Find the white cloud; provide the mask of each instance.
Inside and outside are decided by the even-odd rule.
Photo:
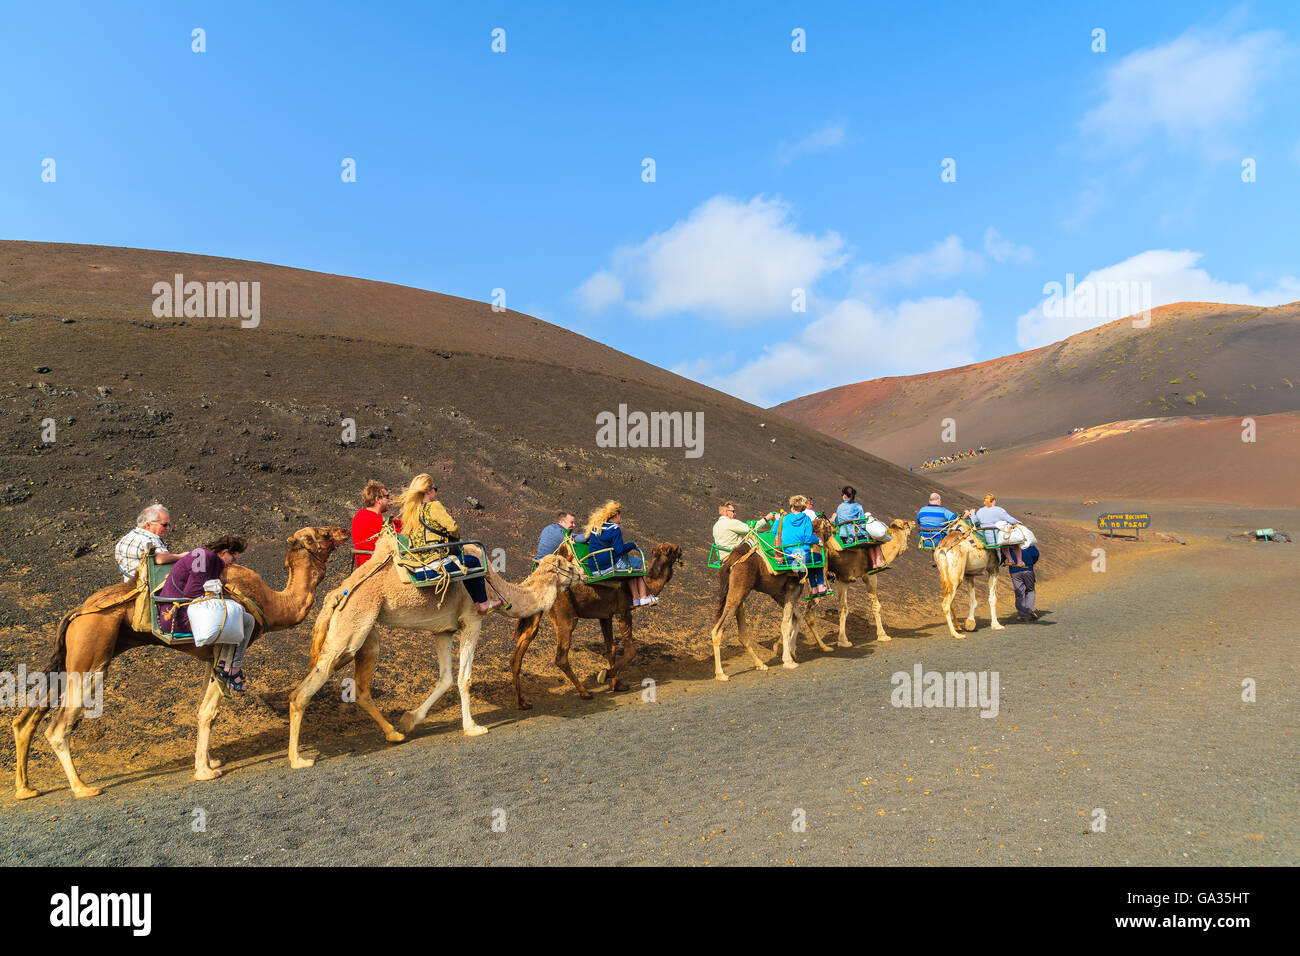
[[[793,288],[809,288],[816,280],[844,264],[843,239],[832,230],[820,236],[800,232],[790,220],[791,208],[786,202],[759,196],[747,202],[719,195],[696,207],[688,217],[634,247],[620,247],[613,255],[611,268],[594,273],[575,292],[584,305],[603,307],[625,299],[630,310],[645,317],[700,310],[734,321],[770,317],[790,312]]]
[[[622,301],[624,297],[623,282],[609,270],[600,270],[592,275],[580,285],[575,294],[582,307],[588,311],[598,312],[609,306]]]
[[[769,345],[760,356],[735,371],[705,379],[709,385],[762,406],[785,398],[883,375],[919,373],[973,362],[976,348],[975,334],[980,318],[979,304],[960,292],[952,297],[933,297],[903,301],[894,308],[878,308],[857,299],[845,299],[805,328],[798,338]]]
[[[1078,131],[1102,152],[1133,146],[1157,131],[1174,140],[1198,139],[1205,147],[1218,148],[1224,132],[1260,110],[1259,91],[1284,55],[1282,35],[1275,31],[1260,31],[1229,38],[1222,29],[1211,32],[1189,31],[1166,44],[1140,50],[1123,57],[1106,71],[1102,83],[1102,101],[1081,118]]]
[[[996,262],[1000,264],[1009,262],[1022,264],[1033,262],[1035,257],[1033,249],[1027,245],[1018,244],[1012,241],[1003,238],[994,227],[990,226],[985,232],[983,241],[985,252]]]
[[[862,265],[854,271],[855,287],[869,294],[873,290],[891,287],[914,285],[922,281],[982,273],[985,268],[984,256],[965,248],[962,239],[955,235],[951,235],[922,252],[901,256],[884,265]]]
[[[1195,267],[1203,255],[1192,250],[1147,250],[1114,265],[1093,271],[1074,283],[1075,291],[1071,309],[1066,309],[1063,295],[1049,295],[1017,320],[1017,338],[1021,348],[1035,348],[1143,310],[1181,301],[1200,301],[1269,307],[1300,299],[1300,279],[1284,275],[1270,288],[1257,290],[1246,284],[1216,279],[1203,269]]]
[[[778,165],[787,165],[800,156],[823,151],[843,145],[846,140],[846,131],[843,124],[831,124],[823,127],[811,133],[794,143],[782,142],[778,149],[776,160]]]

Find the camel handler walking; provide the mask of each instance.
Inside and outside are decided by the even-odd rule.
[[[137,515],[135,527],[116,542],[114,549],[114,559],[125,583],[135,580],[141,558],[150,548],[154,549],[154,561],[158,566],[176,563],[184,553],[169,553],[163,540],[171,526],[169,511],[157,501],[147,506]]]
[[[1029,545],[1021,550],[1022,565],[1012,565],[1009,570],[1014,589],[1017,612],[1020,621],[1032,620],[1036,621],[1038,617],[1036,610],[1036,577],[1034,566],[1041,556],[1036,545]]]

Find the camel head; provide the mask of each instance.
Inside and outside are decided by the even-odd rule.
[[[561,590],[566,590],[575,584],[580,583],[584,580],[583,572],[579,564],[557,553],[544,556],[538,563],[530,578],[544,573],[555,574],[557,586]]]
[[[288,567],[293,553],[302,550],[325,561],[337,547],[349,540],[349,533],[339,526],[318,526],[299,529],[286,539],[289,546],[289,552],[286,556],[285,563]]]
[[[896,539],[901,539],[901,544],[905,547],[910,535],[917,525],[916,520],[896,518],[889,523],[889,527],[890,531]]]
[[[665,585],[672,579],[674,567],[677,563],[682,561],[683,551],[678,545],[668,542],[662,542],[654,548],[648,561],[647,570],[649,577],[655,577],[662,576]]]
[[[819,517],[812,520],[813,531],[824,546],[829,542],[833,543],[835,534],[835,525],[829,520],[825,518]]]

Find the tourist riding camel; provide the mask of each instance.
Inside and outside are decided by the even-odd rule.
[[[617,572],[644,572],[643,560],[634,541],[624,541],[621,528],[621,503],[610,499],[592,512],[585,528],[589,550],[587,560],[588,571],[601,575]],[[634,576],[625,579],[630,588],[634,607],[655,604],[659,599],[648,592],[644,577]]]
[[[395,533],[383,532],[371,561],[356,570],[326,597],[313,629],[310,671],[291,696],[290,707],[289,761],[294,768],[310,767],[315,759],[300,756],[299,739],[305,707],[332,673],[355,660],[356,703],[381,727],[388,742],[399,742],[422,721],[453,682],[451,652],[453,638],[460,642],[460,660],[456,680],[461,705],[463,732],[472,737],[488,731],[472,718],[470,689],[474,654],[484,618],[463,587],[418,587],[402,578],[396,563],[399,556]],[[395,729],[372,702],[370,687],[380,645],[377,624],[432,632],[436,642],[439,668],[437,686],[418,708],[405,713]],[[501,612],[516,618],[541,614],[552,607],[559,593],[582,580],[582,569],[573,561],[556,554],[546,556],[519,586],[503,580],[467,543],[466,557],[475,557],[475,567],[483,567],[488,583],[508,602]]]
[[[437,498],[438,490],[429,474],[423,473],[416,476],[397,501],[401,516],[401,524],[408,534],[410,548],[417,549],[431,545],[454,544],[459,539],[460,531],[455,521]],[[471,572],[478,572],[483,566],[481,557],[456,546],[435,551],[425,569],[426,574],[441,574],[445,569],[462,567]],[[494,597],[489,601],[482,576],[474,576],[463,579],[463,585],[473,599],[475,611],[485,614],[502,605],[501,598]]]
[[[384,518],[392,500],[392,496],[386,486],[377,480],[371,479],[364,486],[362,494],[363,507],[356,512],[351,523],[351,532],[354,554],[354,567],[360,567],[369,559],[384,523]],[[402,530],[401,518],[392,520],[394,530],[398,532]]]
[[[942,499],[939,493],[930,493],[927,505],[922,507],[917,514],[920,542],[924,547],[933,548],[946,532],[947,526],[957,520],[957,514],[942,506]]]
[[[874,618],[876,640],[884,643],[891,640],[882,625],[881,606],[877,593],[877,575],[871,572],[877,568],[874,556],[868,552],[868,547],[878,548],[885,564],[891,564],[898,556],[906,551],[910,535],[917,523],[907,519],[895,519],[888,524],[890,537],[878,545],[843,548],[832,538],[827,544],[827,568],[836,576],[836,589],[839,593],[839,634],[837,645],[841,647],[852,647],[847,638],[846,625],[849,610],[848,599],[849,585],[859,581],[865,584]],[[821,650],[829,652],[832,648],[823,643],[817,632],[815,614],[807,614],[803,621]]]
[[[964,518],[953,524],[935,547],[934,560],[940,574],[942,609],[951,634],[955,639],[965,637],[956,630],[951,608],[958,587],[965,579],[970,585],[970,606],[964,625],[967,632],[976,628],[975,613],[977,602],[974,578],[985,573],[989,579],[988,592],[992,630],[1004,629],[997,619],[996,594],[1000,565],[997,550],[986,547],[978,529],[972,530]]]
[[[718,509],[719,517],[712,528],[712,538],[719,551],[729,553],[741,544],[752,531],[766,531],[772,521],[779,517],[779,512],[770,512],[756,521],[752,529],[749,525],[736,517],[736,510],[733,502],[727,501],[720,505]]]
[[[796,495],[789,499],[790,512],[777,517],[774,527],[774,544],[795,565],[802,568],[809,564],[813,553],[821,548],[822,543],[814,531],[813,522],[818,519],[810,518],[806,511],[810,508],[807,497]],[[828,594],[824,578],[824,569],[810,566],[807,570],[811,598]]]
[[[97,592],[59,622],[53,657],[43,673],[89,675],[103,687],[103,676],[111,660],[140,646],[159,645],[211,662],[214,647],[196,647],[191,644],[168,644],[154,635],[146,614],[139,614],[141,597],[148,612],[148,598],[136,582],[114,584]],[[262,634],[294,627],[303,620],[311,606],[318,585],[324,576],[329,555],[349,537],[342,527],[308,527],[289,535],[285,563],[290,572],[284,591],[272,591],[255,572],[238,564],[228,565],[224,575],[224,591],[255,608],[254,617],[261,617],[250,641],[256,641]],[[39,793],[28,783],[28,759],[31,739],[38,724],[53,705],[59,708],[46,736],[60,762],[76,798],[101,794],[101,788],[87,786],[77,775],[68,743],[84,712],[83,681],[72,681],[72,692],[61,702],[47,700],[23,710],[13,722],[16,752],[16,799],[32,798]],[[207,781],[220,775],[220,761],[209,757],[210,729],[223,693],[216,678],[209,680],[199,709],[194,779]]]
[[[996,503],[998,499],[991,493],[984,495],[984,506],[975,511],[973,517],[977,527],[983,532],[987,541],[991,545],[999,543],[997,536],[999,522],[1004,522],[1008,525],[1015,525],[1020,523]],[[1013,565],[1023,565],[1019,545],[1010,545],[1000,549],[1004,557],[1008,557]]]
[[[555,629],[557,637],[556,664],[573,684],[582,699],[592,700],[592,696],[568,664],[573,631],[579,619],[595,619],[600,622],[608,665],[605,674],[613,691],[623,691],[629,689],[617,676],[633,658],[635,646],[632,639],[632,610],[635,606],[629,584],[625,579],[618,587],[600,586],[578,583],[559,594],[548,615]],[[681,559],[681,547],[665,541],[654,548],[644,582],[651,595],[658,597],[672,578],[674,567]],[[532,705],[525,702],[520,689],[520,672],[524,655],[540,629],[542,618],[540,613],[519,620],[515,631],[516,647],[510,665],[518,710],[531,709]],[[613,633],[613,619],[618,618],[622,654],[617,659]]]
[[[750,654],[759,670],[767,671],[767,666],[759,656],[745,621],[744,599],[755,590],[768,595],[782,608],[781,638],[783,647],[783,668],[793,668],[798,666],[793,657],[793,644],[804,615],[802,598],[805,584],[811,577],[811,569],[806,575],[795,570],[774,572],[768,565],[767,561],[751,543],[745,542],[732,551],[725,560],[719,575],[719,591],[711,634],[714,654],[715,678],[721,682],[729,679],[722,667],[720,647],[728,616],[734,616],[742,645]],[[829,520],[818,518],[813,523],[813,530],[822,547],[834,536],[834,527]]]
[[[544,527],[539,536],[535,557],[539,562],[543,556],[550,554],[559,553],[569,537],[580,543],[585,543],[588,535],[584,532],[573,533],[576,518],[573,513],[566,511],[561,511],[557,513],[556,521]]]
[[[135,580],[140,560],[147,551],[152,551],[154,563],[158,565],[172,564],[180,558],[182,554],[169,552],[163,540],[171,528],[170,512],[160,503],[153,503],[145,508],[137,515],[135,527],[116,542],[114,549],[114,559],[125,583]]]

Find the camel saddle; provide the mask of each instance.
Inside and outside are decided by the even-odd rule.
[[[157,600],[157,593],[164,583],[170,567],[154,564],[152,548],[142,556],[137,572],[136,596],[131,618],[131,628],[139,633],[152,633],[154,637],[170,645],[190,644],[194,641],[192,635],[175,635],[163,629],[162,614],[170,602]],[[249,597],[232,585],[223,581],[222,596],[233,600],[250,613],[255,621],[254,637],[259,636],[266,630],[265,612]]]

